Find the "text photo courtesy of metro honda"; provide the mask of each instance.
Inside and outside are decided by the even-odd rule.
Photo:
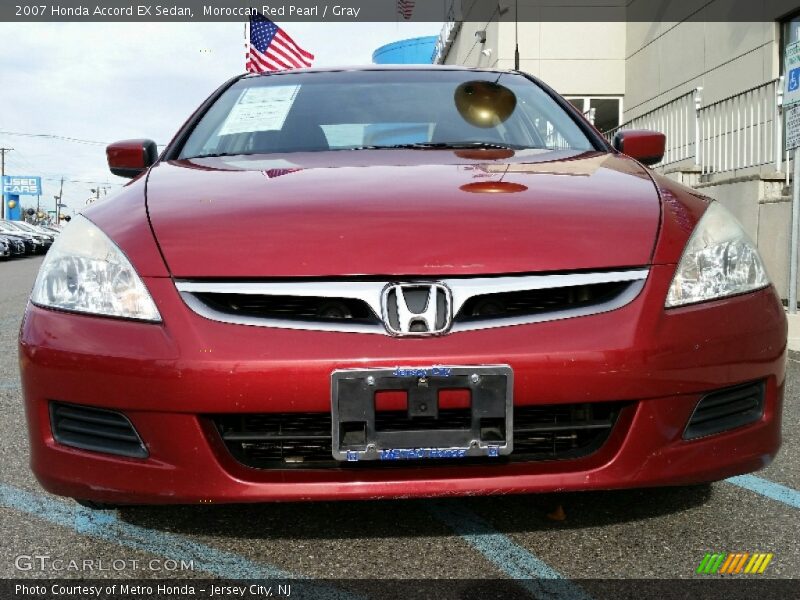
[[[127,504],[349,499],[604,489],[703,483],[757,470],[769,464],[779,449],[787,331],[785,313],[753,244],[725,207],[648,169],[664,154],[664,135],[640,130],[622,131],[610,146],[574,107],[541,82],[520,72],[443,67],[308,69],[236,77],[214,92],[159,156],[150,140],[128,140],[108,147],[111,172],[134,178],[116,197],[91,206],[67,226],[44,259],[21,327],[19,350],[34,472],[45,489],[86,503]]]

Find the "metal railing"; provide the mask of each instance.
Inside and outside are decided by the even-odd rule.
[[[697,88],[629,121],[605,133],[610,142],[620,129],[648,129],[663,132],[666,136],[666,145],[664,159],[656,166],[664,166],[689,159],[696,155],[695,150],[698,141],[697,112],[702,88]]]
[[[667,139],[664,160],[657,165],[661,167],[693,159],[693,163],[704,175],[772,164],[779,173],[783,164],[782,114],[782,77],[710,104],[702,106],[702,87],[697,88],[629,121],[604,134],[610,142],[618,130],[636,128],[657,130],[665,134]]]
[[[698,112],[701,130],[701,170],[703,174],[723,172],[774,163],[777,172],[781,170],[782,156],[782,120],[781,115],[782,93],[782,77],[700,108]]]

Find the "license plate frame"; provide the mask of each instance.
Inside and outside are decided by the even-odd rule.
[[[513,450],[513,370],[507,365],[455,366],[435,365],[360,369],[356,368],[334,370],[331,375],[332,452],[334,460],[346,462],[491,457],[508,456]],[[439,390],[468,389],[470,393],[470,428],[430,428],[394,430],[377,430],[375,422],[375,391],[407,391],[407,417],[412,423],[419,417],[438,417]]]

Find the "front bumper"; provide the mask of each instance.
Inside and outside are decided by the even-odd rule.
[[[42,485],[51,492],[94,501],[133,503],[254,502],[274,500],[350,499],[578,490],[685,484],[716,480],[765,467],[779,450],[786,342],[786,318],[773,288],[719,301],[667,311],[662,306],[675,266],[653,266],[643,292],[628,306],[603,314],[543,323],[452,334],[438,338],[403,339],[363,334],[301,331],[240,326],[209,321],[187,310],[169,278],[145,278],[164,320],[164,326],[61,313],[29,305],[20,338],[20,359],[30,438],[32,467]],[[604,445],[592,454],[577,459],[480,465],[421,465],[415,462],[393,467],[264,470],[248,468],[233,459],[205,414],[330,411],[330,375],[336,369],[435,365],[509,364],[514,371],[514,406],[584,402],[630,401]],[[119,410],[128,416],[146,444],[150,455],[144,459],[125,458],[66,447],[53,441],[48,410],[50,400]],[[766,381],[765,414],[754,424],[687,442],[681,436],[699,398],[706,392],[757,379]]]

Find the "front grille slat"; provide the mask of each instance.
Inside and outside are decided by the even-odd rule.
[[[55,441],[61,444],[81,449],[136,458],[146,458],[149,454],[137,431],[126,416],[121,413],[110,410],[51,401],[50,406],[51,428]]]
[[[314,468],[385,468],[409,463],[387,462],[343,463],[333,460],[331,452],[331,413],[266,413],[235,415],[210,415],[229,452],[240,462],[249,467],[265,469]],[[590,454],[600,448],[610,434],[624,403],[614,402],[525,406],[514,407],[514,452],[507,457],[458,460],[456,464],[494,464],[501,462],[571,459]],[[441,409],[438,418],[408,418],[406,411],[377,411],[376,416],[376,429],[389,430],[468,428],[472,417],[469,409]],[[439,459],[413,461],[413,466],[440,465],[447,461]]]
[[[225,436],[226,441],[246,442],[259,441],[270,441],[293,440],[323,440],[330,439],[330,435],[304,435],[287,433],[283,434],[276,434],[252,432],[244,432],[240,433],[229,433]]]
[[[194,294],[197,298],[207,305],[223,313],[260,318],[266,318],[331,321],[352,321],[364,323],[378,323],[378,318],[365,302],[350,298],[300,296],[230,293],[216,293],[207,292]]]
[[[59,416],[63,418],[72,418],[86,422],[94,423],[103,425],[127,427],[128,423],[126,419],[120,415],[113,413],[98,412],[94,413],[83,410],[76,410],[71,408],[67,405],[59,405],[58,410]]]
[[[712,408],[745,399],[754,399],[759,394],[751,385],[744,388],[735,389],[728,393],[710,395],[705,397],[701,405],[698,406],[698,412],[702,411],[706,411]]]
[[[606,282],[583,285],[477,295],[469,299],[456,316],[455,322],[528,316],[555,311],[560,311],[590,306],[604,302],[621,294],[631,284],[628,282]]]
[[[763,415],[764,409],[765,381],[741,385],[707,394],[700,399],[684,431],[683,438],[689,440],[709,436],[757,422]]]
[[[541,431],[546,431],[573,430],[578,429],[582,430],[603,429],[609,429],[613,426],[613,422],[609,421],[589,423],[578,425],[571,424],[553,425],[545,425],[521,428],[517,429],[515,426],[515,433],[535,433]]]
[[[722,418],[753,410],[759,409],[759,402],[757,398],[749,397],[726,404],[723,404],[711,409],[698,410],[695,414],[691,422],[695,425]]]
[[[78,421],[73,421],[65,419],[59,422],[59,429],[62,431],[68,431],[85,435],[95,436],[124,441],[138,443],[138,436],[128,429],[128,433],[123,429],[116,430],[109,427],[100,427],[94,424],[86,423],[82,423]]]

